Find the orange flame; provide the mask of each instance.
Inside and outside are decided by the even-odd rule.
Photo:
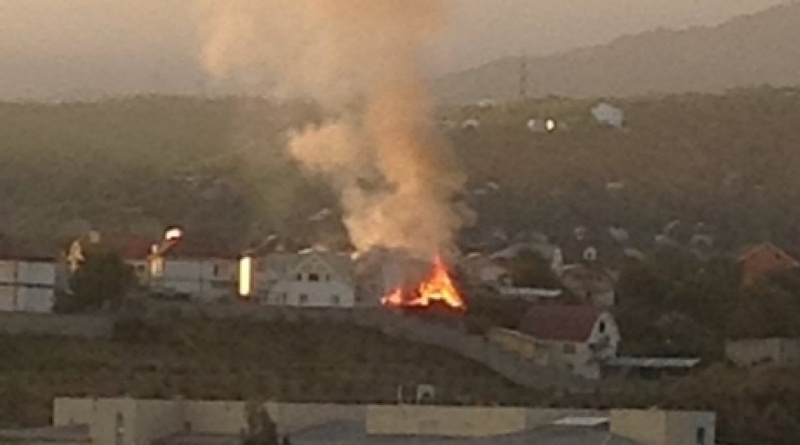
[[[382,299],[382,305],[389,307],[409,307],[426,308],[431,306],[437,302],[443,303],[450,308],[458,310],[466,310],[466,305],[464,300],[460,295],[449,274],[448,270],[441,257],[437,256],[434,261],[432,272],[429,278],[421,283],[412,295],[407,295],[405,291],[401,288],[396,289]]]

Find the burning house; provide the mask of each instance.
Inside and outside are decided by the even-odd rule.
[[[437,309],[460,312],[466,310],[467,304],[452,271],[441,256],[437,256],[431,261],[424,261],[398,251],[376,250],[357,259],[359,275],[359,288],[360,298],[367,306],[381,306],[392,309]]]

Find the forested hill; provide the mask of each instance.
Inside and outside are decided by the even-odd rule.
[[[481,227],[502,227],[509,231],[534,228],[555,232],[578,224],[595,225],[621,224],[641,240],[648,240],[670,220],[704,221],[728,247],[768,238],[784,244],[796,241],[796,222],[800,220],[800,150],[800,91],[767,88],[733,91],[723,95],[681,95],[609,101],[627,112],[627,129],[622,131],[599,126],[591,118],[590,109],[597,101],[556,99],[484,107],[440,109],[440,119],[469,174],[471,192],[493,179],[501,186],[489,195],[468,194],[471,204],[479,209]],[[282,150],[286,131],[321,118],[318,110],[306,104],[275,104],[256,99],[234,98],[216,100],[182,97],[139,97],[84,104],[0,104],[0,230],[8,236],[39,244],[54,243],[89,225],[106,230],[155,234],[164,224],[184,224],[189,230],[240,244],[273,230],[306,230],[302,223],[324,206],[334,205],[328,190],[302,174]],[[530,117],[555,116],[563,126],[553,134],[534,134],[525,125]],[[477,129],[462,130],[461,121],[474,118],[481,123]]]
[[[577,50],[554,56],[531,59],[527,61],[527,91],[534,97],[556,94],[574,97],[590,97],[600,95],[620,96],[653,93],[720,92],[728,88],[759,85],[800,86],[800,48],[795,44],[800,38],[800,2],[779,6],[754,14],[737,18],[716,27],[696,27],[684,30],[659,30],[621,38],[607,45]],[[521,62],[520,58],[504,58],[478,68],[446,76],[436,81],[435,90],[441,100],[450,103],[472,103],[487,98],[502,100],[517,98],[520,90]]]

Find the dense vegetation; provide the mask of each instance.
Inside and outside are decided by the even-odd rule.
[[[644,245],[669,222],[677,218],[687,223],[704,221],[722,247],[733,248],[748,242],[771,239],[784,246],[796,242],[800,181],[794,173],[800,166],[800,126],[800,91],[763,88],[733,91],[723,95],[683,95],[626,99],[613,102],[626,111],[628,130],[618,131],[596,125],[589,112],[594,101],[553,98],[484,108],[472,107],[440,110],[441,121],[456,124],[447,131],[474,188],[494,179],[502,188],[487,195],[466,195],[480,213],[479,226],[512,231],[534,228],[557,234],[578,224],[601,226],[619,223]],[[326,188],[302,173],[282,149],[287,131],[320,119],[320,112],[306,103],[276,104],[257,99],[233,98],[215,100],[183,97],[139,97],[94,103],[56,105],[0,104],[0,197],[12,211],[0,215],[0,229],[9,236],[49,246],[62,236],[92,225],[105,230],[155,233],[167,224],[183,224],[191,230],[240,244],[277,229],[299,237],[314,233],[306,220],[324,206],[336,207]],[[562,130],[552,134],[532,134],[525,125],[529,118],[550,115],[562,121]],[[480,120],[480,128],[463,132],[459,124],[470,117]]]
[[[685,95],[614,100],[628,114],[626,131],[600,127],[588,113],[594,101],[553,98],[522,103],[440,110],[440,118],[471,180],[466,198],[480,213],[476,232],[539,230],[559,235],[581,224],[603,228],[616,223],[628,229],[635,244],[652,255],[622,269],[618,315],[629,353],[692,354],[719,360],[723,338],[742,336],[800,335],[800,279],[792,273],[778,274],[745,291],[729,254],[748,242],[770,240],[790,251],[797,250],[800,192],[800,125],[800,90],[760,88],[715,95]],[[313,106],[240,98],[212,100],[174,97],[140,97],[89,104],[0,104],[0,198],[8,211],[0,214],[0,229],[6,237],[50,249],[65,236],[91,227],[156,235],[166,224],[181,224],[190,231],[242,245],[275,230],[300,238],[320,235],[307,219],[323,207],[336,205],[324,187],[304,175],[282,150],[286,131],[322,118]],[[467,398],[514,403],[695,407],[718,410],[722,435],[749,443],[798,443],[800,386],[795,373],[779,370],[749,373],[716,365],[675,383],[665,383],[656,393],[566,398],[531,395],[456,357],[347,327],[197,323],[179,323],[141,338],[140,325],[128,342],[0,337],[0,393],[6,395],[0,416],[6,424],[44,423],[53,396],[85,394],[225,398],[275,397],[284,400],[393,401],[399,383],[435,383],[446,400]],[[676,218],[692,226],[701,220],[717,241],[707,260],[680,249],[655,249],[652,238]],[[534,134],[525,126],[529,117],[555,116],[563,125],[553,134]],[[549,279],[535,261],[519,270],[535,284]],[[459,124],[470,117],[480,120],[480,127],[465,131]],[[495,181],[500,187],[485,188],[486,181]]]

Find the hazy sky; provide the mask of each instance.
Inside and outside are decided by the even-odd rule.
[[[175,72],[197,70],[197,66],[190,66],[196,58],[199,39],[192,0],[0,0],[0,68],[4,74],[0,82],[22,82],[25,89],[37,88],[37,83],[60,82],[64,76],[90,77],[105,69],[97,86],[111,85],[116,74],[137,78],[131,85],[138,85],[169,77]],[[592,44],[603,43],[621,35],[635,33],[658,27],[683,27],[695,24],[715,24],[740,14],[756,11],[787,0],[448,0],[451,5],[449,25],[431,52],[434,70],[439,71],[457,69],[477,65],[501,56],[518,54],[541,55]],[[81,82],[63,83],[62,88],[74,87]],[[0,84],[0,93],[14,87]]]

